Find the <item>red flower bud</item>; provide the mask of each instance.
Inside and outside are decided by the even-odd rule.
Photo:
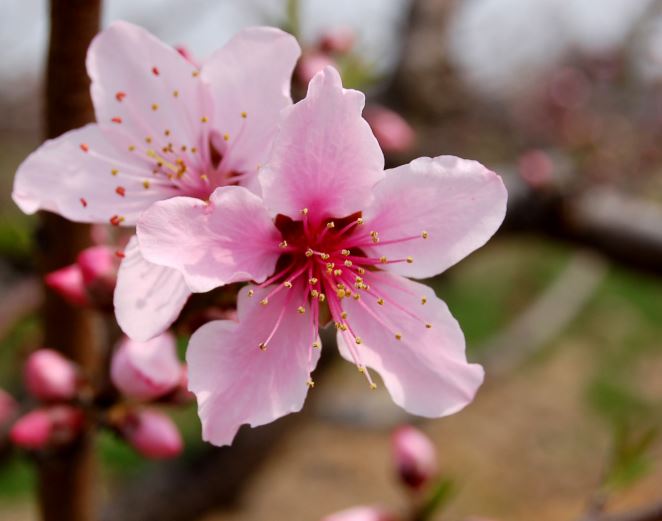
[[[49,349],[39,349],[31,354],[27,359],[24,370],[24,376],[25,384],[29,392],[38,399],[47,401],[68,400],[74,398],[77,392],[77,374],[75,365],[56,351]]]
[[[146,457],[155,459],[170,458],[178,455],[183,450],[183,443],[177,427],[168,415],[153,410],[143,410],[130,413],[123,420],[120,430],[127,441],[137,452]]]
[[[417,429],[411,426],[402,426],[395,431],[392,437],[392,449],[398,474],[403,483],[414,489],[421,489],[437,472],[437,459],[435,447],[427,436]]]
[[[85,306],[89,304],[87,294],[83,280],[83,276],[80,268],[76,263],[59,269],[47,274],[44,278],[45,284],[71,304],[77,306]]]

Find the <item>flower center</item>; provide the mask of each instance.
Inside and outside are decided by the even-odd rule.
[[[275,225],[281,232],[283,239],[279,246],[282,254],[277,264],[276,273],[257,287],[271,289],[259,302],[266,307],[271,298],[279,292],[302,287],[303,293],[296,291],[287,296],[282,310],[270,335],[259,345],[260,349],[265,350],[280,324],[286,308],[295,304],[299,313],[311,312],[313,333],[312,348],[321,348],[317,336],[318,328],[329,320],[333,321],[337,330],[342,334],[360,372],[366,375],[371,387],[375,386],[356,348],[363,341],[352,328],[343,304],[346,299],[354,299],[362,309],[392,334],[395,339],[402,340],[403,335],[396,326],[376,312],[363,300],[372,298],[379,306],[388,305],[428,328],[429,324],[381,290],[375,276],[383,265],[399,263],[411,263],[415,260],[409,256],[397,259],[371,255],[366,252],[369,248],[373,250],[380,245],[399,243],[428,238],[428,233],[424,231],[415,236],[386,240],[382,240],[377,231],[367,229],[360,212],[341,219],[327,219],[317,222],[310,219],[308,210],[304,208],[300,222],[281,215],[277,216]],[[299,303],[292,303],[293,298],[301,299]],[[249,290],[250,297],[255,291]]]

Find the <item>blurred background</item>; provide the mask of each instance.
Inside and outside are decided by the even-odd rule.
[[[208,521],[313,520],[351,505],[381,503],[396,509],[404,505],[392,468],[388,439],[394,426],[413,421],[432,438],[439,452],[441,472],[455,484],[443,518],[461,520],[471,515],[514,521],[579,521],[592,503],[607,498],[609,509],[627,509],[661,500],[662,448],[658,434],[662,421],[662,38],[662,2],[651,0],[302,0],[297,4],[283,0],[106,0],[103,22],[121,19],[140,24],[168,43],[185,46],[202,59],[243,27],[258,24],[277,25],[297,33],[304,51],[293,89],[300,96],[313,72],[331,61],[341,70],[346,85],[367,92],[369,119],[392,166],[422,155],[450,154],[479,160],[505,177],[510,192],[509,213],[503,230],[486,246],[430,284],[448,304],[466,332],[470,359],[485,364],[488,377],[475,402],[457,416],[429,422],[407,417],[390,400],[384,388],[371,393],[352,366],[338,362],[329,348],[324,352],[329,363],[300,416],[280,422],[268,451],[262,445],[238,444],[234,458],[221,458],[202,443],[194,405],[175,412],[187,450],[177,463],[148,463],[108,433],[99,440],[105,520],[127,519],[137,496],[154,503],[195,503],[190,518]],[[16,166],[42,141],[42,94],[49,11],[44,0],[4,0],[0,26],[0,270],[0,387],[21,395],[19,364],[41,338],[36,314],[42,294],[34,272],[36,219],[22,215],[9,199]],[[6,454],[0,466],[0,520],[35,520],[33,470],[25,456]],[[232,474],[241,485],[228,501],[207,483],[177,489],[177,479]],[[329,48],[329,35],[342,35],[343,46]],[[188,501],[186,493],[211,496]],[[168,487],[182,495],[163,496]]]

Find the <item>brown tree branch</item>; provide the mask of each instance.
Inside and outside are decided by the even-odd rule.
[[[51,138],[91,121],[93,116],[89,93],[89,82],[85,69],[85,58],[88,45],[99,29],[101,0],[50,0],[50,34],[46,84],[46,136]],[[92,434],[88,431],[73,445],[62,451],[38,458],[38,493],[41,513],[43,521],[89,521],[94,518],[93,483],[94,456]],[[92,374],[96,368],[97,351],[94,345],[95,336],[93,318],[89,311],[71,307],[50,290],[45,289],[45,301],[42,312],[45,344],[60,351]],[[41,275],[73,262],[77,254],[89,241],[89,227],[69,222],[55,214],[42,214],[39,235],[39,265]]]

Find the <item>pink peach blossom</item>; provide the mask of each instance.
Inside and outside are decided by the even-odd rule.
[[[398,153],[407,151],[413,146],[415,139],[415,132],[409,123],[399,113],[380,105],[373,105],[366,108],[364,115],[382,149],[386,153]]]
[[[180,271],[191,290],[201,292],[233,282],[254,281],[238,295],[238,322],[224,320],[209,322],[194,333],[188,347],[189,387],[196,394],[205,439],[217,445],[230,444],[241,424],[262,425],[302,407],[320,351],[318,328],[324,325],[328,311],[336,327],[341,355],[355,364],[374,388],[368,367],[379,372],[394,401],[411,413],[432,418],[452,414],[470,403],[484,376],[481,366],[467,363],[463,333],[443,301],[427,286],[404,277],[427,278],[442,272],[485,243],[501,224],[506,208],[506,191],[500,177],[478,163],[453,157],[419,158],[409,164],[383,172],[384,156],[361,112],[365,103],[363,93],[344,89],[334,68],[326,68],[311,81],[306,99],[285,110],[271,160],[259,173],[264,199],[240,186],[218,188],[207,201],[183,196],[154,204],[140,219],[137,230],[143,255],[150,262]]]
[[[183,443],[179,432],[176,426],[169,416],[157,411],[146,409],[131,413],[124,419],[124,423],[120,426],[120,430],[127,441],[137,452],[146,457],[156,459],[170,458],[178,455],[183,450]]]
[[[182,376],[182,368],[176,353],[176,342],[174,336],[169,333],[164,333],[144,342],[140,342],[125,338],[118,345],[112,359],[111,368],[111,380],[120,392],[129,397],[140,400],[152,400],[173,391],[180,383]]]
[[[70,400],[76,396],[78,379],[76,368],[73,363],[58,352],[51,349],[38,349],[31,354],[26,361],[24,371],[25,384],[29,392],[38,399],[47,401]]]
[[[354,46],[356,38],[356,32],[350,27],[344,26],[340,26],[324,31],[319,42],[319,47],[322,52],[329,53],[346,54],[350,52]]]
[[[40,408],[29,412],[19,418],[12,427],[9,434],[10,441],[17,446],[27,449],[35,450],[44,448],[51,444],[62,444],[70,442],[79,432],[83,421],[83,416],[81,410],[68,405],[57,405],[50,407]]]
[[[405,484],[414,489],[419,489],[429,481],[437,472],[437,457],[436,450],[430,439],[419,430],[408,425],[397,428],[392,437],[392,450],[398,475]]]
[[[359,506],[341,511],[330,515],[323,518],[322,521],[396,521],[396,517],[390,513],[378,507],[364,506]]]
[[[26,214],[46,209],[74,221],[133,226],[143,211],[156,201],[182,195],[206,198],[220,185],[239,184],[258,191],[257,170],[267,157],[280,110],[291,104],[289,81],[301,50],[292,36],[277,29],[261,27],[244,29],[199,67],[143,29],[125,22],[115,22],[94,39],[88,51],[87,64],[97,122],[69,132],[45,143],[25,160],[16,174],[12,198]],[[129,244],[120,272],[115,298],[118,322],[126,333],[138,340],[147,340],[167,328],[177,316],[190,294],[180,275],[172,270],[152,266],[143,259],[134,238]]]

